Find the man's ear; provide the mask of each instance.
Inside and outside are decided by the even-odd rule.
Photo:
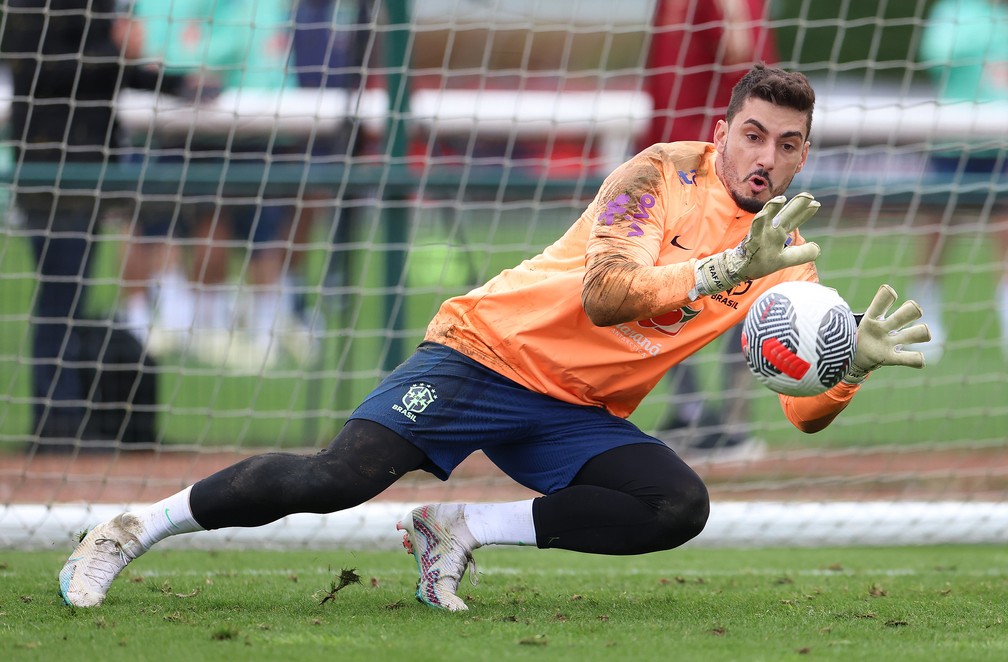
[[[722,152],[727,136],[728,130],[728,125],[726,121],[722,119],[717,121],[714,131],[713,140],[716,150]]]
[[[806,141],[803,146],[801,158],[797,168],[796,169],[795,174],[801,172],[807,160],[808,155],[810,146],[810,142]]]

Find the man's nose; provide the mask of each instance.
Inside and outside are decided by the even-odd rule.
[[[771,144],[767,144],[758,152],[756,162],[758,166],[768,171],[772,171],[775,164],[775,157],[776,153],[775,146]]]

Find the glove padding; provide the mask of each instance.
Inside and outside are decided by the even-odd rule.
[[[922,317],[923,311],[915,301],[908,300],[887,317],[887,313],[898,297],[895,290],[885,283],[879,289],[858,325],[857,349],[851,365],[841,381],[850,384],[859,384],[865,379],[868,373],[882,366],[895,365],[921,369],[925,366],[925,358],[920,351],[903,351],[904,345],[928,342],[932,337],[926,324],[908,325]]]
[[[696,285],[689,293],[690,301],[719,292],[730,290],[745,280],[754,280],[783,269],[814,261],[820,254],[819,245],[811,242],[798,246],[790,246],[790,234],[813,216],[821,205],[808,193],[801,192],[788,201],[783,195],[772,198],[754,218],[747,237],[735,248],[697,261],[695,272]]]

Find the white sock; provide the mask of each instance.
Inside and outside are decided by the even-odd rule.
[[[303,305],[304,290],[305,286],[303,279],[297,276],[285,275],[281,282],[281,319],[301,317],[305,311],[299,309],[299,303]]]
[[[236,307],[236,291],[233,286],[226,284],[221,285],[203,285],[199,287],[195,295],[195,317],[194,326],[199,329],[210,330],[232,330],[237,326],[235,317]]]
[[[254,338],[260,343],[268,346],[270,342],[280,316],[283,301],[281,293],[275,289],[266,289],[259,291],[255,291],[252,298],[250,321],[250,329]]]
[[[191,329],[195,312],[195,300],[189,283],[183,273],[177,269],[171,269],[163,273],[156,291],[158,320],[160,325],[165,329],[174,331]]]
[[[126,299],[124,311],[128,330],[134,334],[141,342],[146,342],[149,335],[151,322],[151,312],[146,295],[142,294],[132,294]]]
[[[536,546],[537,542],[532,512],[532,499],[505,503],[466,504],[463,511],[466,523],[475,540],[481,545],[495,544]]]
[[[130,512],[143,523],[143,531],[139,537],[140,542],[144,549],[148,549],[156,543],[172,535],[195,532],[204,530],[193,517],[189,503],[189,498],[192,485],[183,490],[163,500],[142,509]]]

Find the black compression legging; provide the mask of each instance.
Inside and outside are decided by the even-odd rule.
[[[653,444],[637,444],[607,451],[586,463],[569,487],[534,501],[533,510],[538,546],[601,554],[635,554],[673,548],[696,536],[703,528],[709,513],[708,495],[702,480],[669,448]],[[194,484],[190,498],[194,518],[206,529],[263,525],[297,512],[326,513],[347,509],[370,500],[408,472],[422,467],[428,460],[420,450],[390,430],[367,420],[351,420],[326,449],[314,455],[270,453],[248,458]]]
[[[361,504],[376,496],[405,474],[423,466],[427,459],[424,453],[391,430],[372,422],[354,419],[350,421],[325,449],[314,455],[286,453],[267,453],[245,459],[198,482],[193,486],[190,499],[193,516],[200,525],[207,529],[241,526],[246,527],[261,526],[293,513],[331,513]]]
[[[533,510],[538,546],[601,554],[620,555],[644,553],[674,548],[690,540],[702,531],[709,515],[709,496],[702,479],[667,446],[643,443],[612,449],[595,457],[585,464],[568,487],[534,501]]]

